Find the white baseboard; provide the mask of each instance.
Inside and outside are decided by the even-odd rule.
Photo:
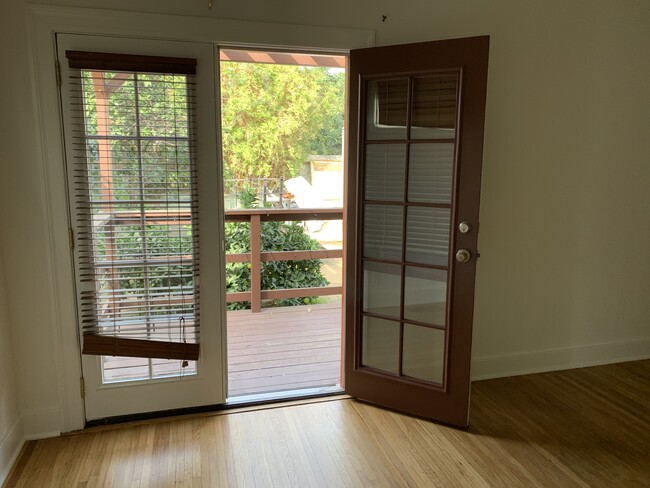
[[[33,440],[59,436],[61,432],[61,426],[60,411],[57,407],[26,411],[22,412],[23,427],[26,440]]]
[[[11,469],[18,457],[25,442],[23,431],[22,418],[18,417],[12,426],[0,441],[0,486],[3,485]]]
[[[650,338],[638,340],[580,346],[565,348],[487,357],[472,358],[472,381],[568,369],[645,359],[650,358]]]

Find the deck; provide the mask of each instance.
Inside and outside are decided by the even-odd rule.
[[[248,310],[228,312],[228,398],[247,395],[301,389],[334,386],[340,383],[341,353],[341,303],[331,303],[296,307],[268,308],[254,314]]]
[[[329,387],[338,385],[340,381],[341,355],[341,303],[328,303],[306,306],[267,308],[258,313],[253,313],[249,310],[227,312],[228,362],[228,398],[275,392],[280,392],[300,389]],[[171,361],[156,359],[150,361],[144,358],[104,357],[104,381],[114,382],[166,377],[196,371],[192,361],[186,370],[181,370],[179,361]]]

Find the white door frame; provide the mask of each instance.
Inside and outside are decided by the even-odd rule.
[[[75,82],[68,79],[69,73],[65,51],[93,51],[195,58],[199,67],[194,77],[196,101],[193,111],[201,124],[196,127],[199,245],[202,270],[199,284],[200,296],[210,297],[201,304],[201,322],[206,324],[201,333],[201,353],[198,360],[196,374],[125,382],[102,383],[101,356],[85,355],[81,357],[85,394],[85,418],[89,420],[155,411],[175,410],[180,408],[219,404],[225,401],[225,375],[220,373],[224,366],[222,341],[225,336],[218,325],[225,323],[225,307],[219,307],[219,297],[225,297],[224,257],[222,253],[205,251],[210,249],[218,250],[223,239],[223,225],[216,225],[213,217],[222,215],[221,184],[217,152],[217,106],[209,101],[216,99],[217,86],[214,81],[217,71],[215,50],[213,43],[142,39],[66,34],[58,34],[57,39],[58,58],[61,66],[61,89],[62,111],[69,159],[73,158],[74,137],[71,132],[75,129],[70,93]],[[69,179],[71,188],[74,175],[72,171]],[[68,172],[74,164],[69,160]],[[71,209],[75,205],[71,198]],[[70,226],[76,228],[73,221]]]
[[[34,108],[42,172],[39,184],[42,193],[45,197],[44,219],[45,233],[48,237],[48,257],[51,267],[44,271],[53,300],[51,313],[57,341],[53,346],[58,380],[60,430],[64,432],[82,428],[85,421],[83,401],[80,394],[81,371],[74,291],[74,274],[68,238],[68,204],[64,158],[64,152],[55,63],[55,33],[88,34],[168,40],[181,40],[245,46],[255,45],[268,47],[295,48],[346,53],[351,49],[374,46],[374,31],[285,24],[279,24],[89,9],[29,5],[28,10],[31,47],[31,78],[33,82]],[[224,334],[222,342],[224,350],[226,342]]]

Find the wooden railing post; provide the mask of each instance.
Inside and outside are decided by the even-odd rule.
[[[251,249],[251,309],[253,313],[261,312],[261,215],[250,215]]]

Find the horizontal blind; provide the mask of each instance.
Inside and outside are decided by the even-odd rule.
[[[402,261],[403,223],[403,206],[368,204],[364,206],[363,235],[363,257],[392,261]]]
[[[363,233],[363,256],[367,258],[440,267],[448,266],[450,238],[458,98],[458,73],[436,73],[401,79],[369,80],[366,84],[366,125],[362,175],[364,188]],[[411,126],[406,130],[409,119]]]
[[[75,260],[78,286],[78,304],[83,337],[82,353],[88,354],[190,360],[199,358],[198,247],[196,164],[194,158],[196,144],[192,113],[196,60],[185,59],[67,51],[73,120],[72,204],[76,230]]]

